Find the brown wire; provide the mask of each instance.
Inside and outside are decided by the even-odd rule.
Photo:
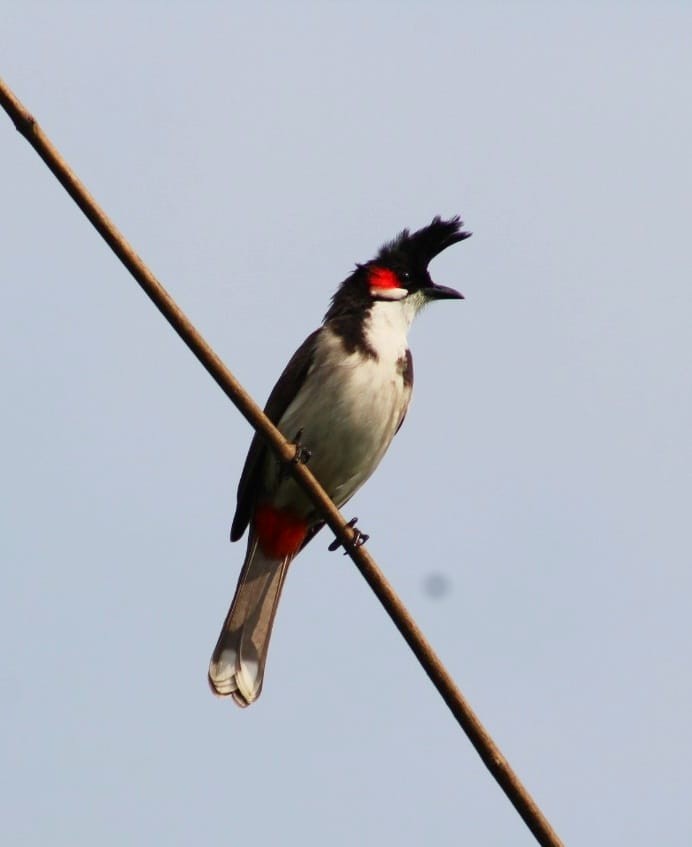
[[[561,847],[562,842],[482,724],[411,616],[365,548],[353,546],[354,532],[306,466],[292,461],[295,456],[295,446],[288,442],[239,383],[89,193],[31,115],[0,78],[0,102],[18,130],[31,145],[200,362],[253,428],[259,432],[307,492],[380,601],[491,773],[539,843],[548,847]]]

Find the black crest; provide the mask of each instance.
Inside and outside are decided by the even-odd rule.
[[[426,269],[428,265],[436,256],[449,247],[469,237],[472,233],[461,230],[463,223],[457,215],[449,220],[443,220],[437,215],[429,225],[412,233],[406,228],[397,237],[383,246],[376,257],[375,261],[395,268],[399,265],[405,265],[420,270]]]

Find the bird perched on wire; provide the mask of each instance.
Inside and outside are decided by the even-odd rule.
[[[310,461],[309,468],[338,507],[343,506],[372,474],[405,419],[413,384],[413,363],[406,336],[415,314],[433,300],[464,299],[457,290],[434,283],[428,271],[429,262],[445,249],[469,236],[458,216],[446,221],[436,217],[429,225],[413,233],[405,230],[381,248],[374,259],[358,266],[337,289],[321,327],[309,335],[290,360],[271,393],[264,410],[286,438],[300,441],[298,452]],[[240,478],[230,540],[239,540],[249,526],[247,550],[235,594],[209,665],[209,683],[218,696],[231,696],[240,707],[250,705],[261,692],[270,636],[281,591],[290,562],[324,525],[312,502],[256,433]]]

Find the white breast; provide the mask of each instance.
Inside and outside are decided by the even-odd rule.
[[[314,362],[303,386],[280,420],[279,429],[290,440],[302,429],[301,442],[312,454],[309,467],[338,506],[342,506],[371,475],[386,451],[405,414],[411,394],[410,386],[404,384],[402,362],[407,350],[406,332],[411,322],[399,303],[376,303],[371,310],[365,338],[377,355],[376,359],[358,352],[347,353],[339,336],[326,327],[319,336]],[[278,507],[290,507],[300,513],[308,513],[313,510],[307,499],[292,480],[284,480],[273,500]],[[274,475],[268,466],[266,482]]]

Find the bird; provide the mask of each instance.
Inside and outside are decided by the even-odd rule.
[[[416,314],[431,301],[465,299],[458,290],[433,282],[427,265],[443,251],[470,236],[458,216],[445,220],[436,215],[430,224],[413,232],[405,229],[379,249],[374,259],[360,265],[338,286],[320,327],[306,338],[287,364],[269,396],[264,412],[286,438],[297,444],[296,456],[309,461],[309,468],[338,508],[344,506],[375,470],[406,417],[413,385],[413,361],[406,336]],[[209,664],[208,679],[213,693],[232,698],[241,708],[252,704],[261,693],[270,638],[280,596],[290,563],[325,524],[313,503],[257,433],[252,440],[238,484],[236,509],[230,533],[231,541],[238,541],[249,528],[246,554],[234,596]]]

